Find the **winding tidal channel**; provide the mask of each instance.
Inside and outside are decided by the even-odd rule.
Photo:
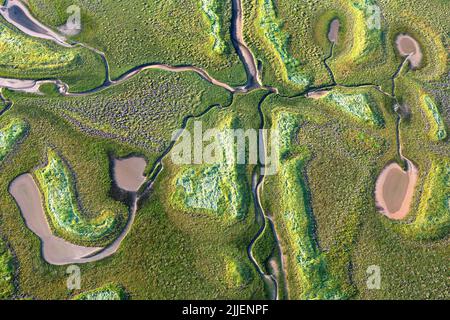
[[[201,77],[212,84],[223,88],[230,92],[235,93],[240,92],[245,93],[251,90],[262,87],[259,72],[256,61],[252,53],[247,47],[243,38],[243,20],[242,5],[240,0],[232,0],[233,7],[231,34],[233,44],[245,68],[247,76],[247,82],[245,86],[233,87],[210,76],[206,70],[195,66],[187,65],[173,66],[161,63],[150,63],[137,66],[133,68],[115,80],[111,80],[110,76],[108,60],[103,52],[85,44],[77,42],[69,42],[64,36],[59,34],[43,24],[33,17],[26,6],[20,0],[8,0],[4,6],[0,8],[0,14],[10,23],[26,34],[30,36],[52,41],[62,46],[70,48],[80,46],[90,50],[101,56],[105,66],[106,76],[104,83],[100,86],[84,92],[75,93],[71,92],[69,86],[58,79],[52,80],[47,79],[43,80],[19,79],[0,78],[0,87],[7,88],[13,90],[39,94],[39,86],[45,83],[53,83],[58,87],[61,94],[67,96],[82,96],[92,94],[103,90],[109,87],[123,83],[143,71],[149,69],[157,69],[174,72],[185,72],[189,71],[197,73]]]
[[[376,182],[375,191],[375,201],[379,211],[390,219],[395,220],[404,220],[409,213],[418,179],[419,174],[418,169],[411,160],[405,157],[402,151],[402,147],[400,126],[403,118],[408,112],[408,107],[400,105],[396,96],[395,89],[395,83],[396,79],[400,74],[408,61],[412,70],[420,66],[423,56],[418,42],[412,37],[406,34],[401,34],[397,36],[396,43],[397,49],[401,56],[405,57],[395,73],[391,78],[392,84],[392,94],[395,104],[394,109],[398,116],[396,126],[397,153],[405,168],[394,162],[387,165],[381,172]]]
[[[261,106],[267,97],[279,91],[275,88],[263,86],[258,62],[246,44],[243,36],[244,14],[241,0],[232,0],[232,14],[231,37],[234,48],[246,70],[247,80],[244,85],[235,87],[213,78],[204,69],[190,65],[173,66],[161,63],[148,63],[133,68],[114,80],[110,78],[109,63],[104,53],[83,43],[69,41],[66,37],[46,26],[33,17],[26,6],[20,0],[8,0],[4,6],[0,8],[0,14],[10,23],[29,36],[50,40],[62,46],[71,48],[79,46],[89,49],[99,55],[104,63],[106,74],[104,82],[101,86],[84,92],[70,92],[69,86],[58,79],[45,79],[37,80],[0,78],[0,87],[29,93],[40,94],[39,88],[42,84],[49,83],[56,84],[62,96],[83,96],[92,94],[122,83],[148,69],[157,69],[172,72],[195,72],[203,79],[232,93],[246,93],[257,88],[269,91],[261,100],[258,106],[260,121],[260,129],[264,128],[264,117]],[[139,201],[149,195],[157,178],[164,168],[163,160],[177,141],[173,141],[154,163],[147,178],[143,174],[146,164],[144,159],[137,157],[114,160],[114,183],[121,189],[130,195],[129,217],[126,226],[118,238],[105,248],[77,246],[53,235],[45,214],[39,190],[31,174],[26,173],[16,178],[11,184],[9,190],[20,208],[27,227],[42,240],[42,256],[49,264],[62,265],[77,263],[86,263],[101,260],[115,253],[133,225]],[[264,183],[263,165],[266,161],[261,161],[259,167],[254,170],[252,188],[255,210],[255,220],[260,228],[247,247],[248,257],[270,290],[273,299],[279,299],[279,291],[288,289],[279,287],[281,277],[286,278],[282,248],[272,218],[264,210],[261,204],[260,193]],[[275,242],[278,247],[280,266],[273,267],[274,272],[267,274],[253,255],[253,246],[267,228],[271,228],[275,238]],[[346,86],[337,84],[332,71],[326,61],[333,56],[333,49],[338,40],[339,28],[339,20],[334,20],[331,24],[328,36],[331,44],[330,55],[323,60],[332,80],[332,84],[308,89],[292,97],[303,96],[310,98],[319,98],[333,87]],[[223,106],[211,105],[202,114],[185,116],[181,128],[185,128],[189,119],[200,117],[214,108]],[[394,99],[394,92],[390,94],[382,91],[380,86],[371,83],[348,87],[373,87]],[[2,113],[6,112],[13,104],[9,101]],[[407,162],[409,168],[413,168],[412,163],[402,156]],[[413,49],[409,49],[407,61]],[[393,86],[395,83],[396,73],[393,78]],[[262,169],[260,174],[258,169]]]
[[[163,169],[162,160],[170,151],[174,144],[172,142],[155,163],[147,181],[142,174],[146,164],[142,158],[114,159],[114,176],[117,186],[132,195],[129,218],[125,228],[117,239],[105,248],[77,246],[53,235],[45,214],[40,193],[32,175],[27,173],[16,178],[11,184],[9,190],[20,208],[27,227],[41,239],[43,257],[49,264],[62,265],[77,263],[86,263],[101,260],[115,253],[131,228],[136,214],[138,202],[141,198],[147,196],[159,174]],[[262,86],[260,72],[256,59],[244,41],[243,32],[243,10],[241,0],[232,0],[232,15],[231,38],[235,49],[245,68],[247,76],[247,82],[244,86],[233,87],[212,77],[202,68],[187,65],[175,66],[159,63],[150,63],[138,66],[130,70],[115,80],[110,79],[109,65],[105,53],[82,43],[70,42],[62,35],[41,23],[31,15],[26,5],[17,0],[8,0],[0,10],[0,14],[10,23],[29,36],[50,40],[64,47],[82,46],[100,55],[105,66],[106,75],[104,83],[100,86],[85,92],[71,93],[68,85],[57,79],[44,79],[40,80],[0,78],[0,87],[29,93],[40,94],[39,88],[42,84],[49,83],[55,84],[63,96],[82,96],[92,94],[127,81],[141,72],[148,69],[158,69],[173,72],[194,72],[204,79],[212,84],[223,88],[232,93],[245,93],[255,89],[265,89],[276,93],[276,89]],[[257,220],[261,225],[258,233],[251,242],[248,247],[249,258],[265,281],[271,283],[273,288],[273,298],[278,299],[278,283],[275,276],[265,274],[252,255],[252,249],[255,241],[262,233],[266,227],[266,221],[272,221],[265,214],[260,204],[258,191],[263,180],[261,175],[253,189],[255,200]],[[197,116],[190,115],[183,120],[183,127],[187,125],[187,120]],[[198,116],[202,116],[217,105],[210,107]],[[143,192],[137,193],[143,183]],[[9,101],[8,108],[13,105]]]

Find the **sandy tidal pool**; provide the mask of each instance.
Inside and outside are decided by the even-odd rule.
[[[392,163],[385,167],[378,178],[376,185],[376,189],[375,193],[376,203],[382,213],[391,219],[400,220],[406,217],[410,209],[418,176],[418,172],[416,167],[412,163],[408,161],[408,168],[405,172],[397,163]]]

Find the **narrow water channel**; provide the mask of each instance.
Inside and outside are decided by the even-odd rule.
[[[174,66],[158,63],[151,63],[138,66],[130,70],[115,80],[110,79],[108,60],[103,52],[81,43],[69,43],[66,38],[37,21],[22,2],[17,0],[9,0],[4,7],[0,8],[0,14],[9,22],[28,35],[53,41],[65,47],[83,46],[101,56],[105,66],[106,74],[104,83],[97,88],[82,93],[71,93],[70,88],[59,80],[36,80],[0,78],[0,87],[39,94],[39,86],[44,83],[55,83],[63,96],[81,96],[95,93],[128,80],[147,69],[159,69],[174,72],[194,72],[210,83],[221,87],[232,93],[244,93],[254,89],[263,88],[271,91],[259,102],[258,109],[261,120],[260,128],[264,128],[264,116],[260,106],[271,93],[276,92],[276,88],[264,88],[261,82],[261,69],[256,59],[244,40],[243,29],[243,9],[241,0],[232,0],[232,15],[231,38],[236,51],[244,66],[247,77],[246,85],[239,87],[233,87],[212,77],[204,70],[195,66]],[[18,203],[27,226],[42,240],[43,259],[53,264],[85,263],[100,260],[113,254],[117,251],[133,224],[139,200],[148,195],[163,168],[163,159],[170,151],[174,144],[172,142],[154,164],[150,174],[146,180],[143,174],[145,166],[141,160],[115,160],[115,175],[117,185],[132,194],[129,219],[125,228],[118,238],[106,248],[91,248],[76,246],[54,236],[48,225],[39,192],[31,175],[27,174],[20,176],[11,183],[10,192]],[[399,196],[407,199],[410,195],[411,185],[417,178],[414,165],[401,155],[407,164],[407,171],[393,164],[387,167],[380,176],[381,193],[385,202],[377,201],[380,207],[394,218],[402,216],[409,201],[398,201]],[[279,277],[286,277],[282,257],[280,257],[281,264],[278,268],[282,273],[266,274],[253,256],[252,250],[256,241],[263,233],[266,228],[272,228],[279,252],[283,252],[270,215],[269,217],[261,206],[260,191],[264,183],[264,175],[254,171],[252,190],[253,192],[256,220],[260,227],[247,248],[249,259],[265,282],[269,284],[273,299],[279,299]],[[330,55],[323,60],[334,83],[317,88],[309,88],[300,94],[316,99],[325,94],[327,90],[339,86],[336,82],[332,71],[326,61],[332,57],[334,47],[338,41],[340,22],[336,19],[331,22],[328,37],[331,44]],[[417,66],[422,58],[420,50],[410,39],[404,37],[397,39],[398,51],[408,59],[413,67]],[[348,87],[356,87],[371,86],[386,94],[376,84],[362,84]],[[183,128],[189,119],[195,117],[191,115],[183,119]],[[393,78],[393,85],[402,67],[401,66]],[[209,106],[200,116],[217,106]],[[398,188],[393,184],[393,180],[398,181]],[[394,88],[391,97],[396,94]],[[145,188],[140,188],[143,182]],[[139,189],[144,190],[138,194]],[[392,201],[387,198],[394,197]]]
[[[123,83],[143,71],[149,69],[157,69],[174,72],[194,72],[204,79],[212,84],[223,88],[228,91],[233,93],[240,92],[244,93],[261,87],[261,83],[258,66],[252,53],[248,48],[243,38],[243,12],[241,0],[233,0],[232,5],[232,15],[231,36],[235,49],[243,64],[247,75],[247,82],[245,86],[241,87],[233,87],[210,76],[208,72],[201,68],[194,66],[187,65],[173,66],[161,63],[149,63],[137,66],[128,71],[115,80],[111,80],[109,76],[109,64],[105,54],[100,51],[85,44],[75,42],[69,43],[66,38],[41,23],[33,17],[26,6],[20,0],[9,0],[6,5],[0,8],[0,14],[10,23],[26,34],[31,36],[54,41],[58,44],[67,47],[81,46],[94,52],[101,57],[106,69],[106,75],[104,83],[99,87],[83,92],[75,93],[71,93],[68,85],[63,83],[59,80],[50,80],[46,79],[45,83],[53,83],[58,87],[61,94],[65,96],[84,96],[99,92],[109,87]],[[0,78],[0,86],[8,89],[33,93],[39,93],[39,88],[44,82],[40,80]]]

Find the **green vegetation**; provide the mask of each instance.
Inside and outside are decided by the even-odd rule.
[[[402,33],[406,33],[414,37],[419,43],[423,56],[422,62],[420,68],[407,75],[423,84],[429,81],[440,81],[447,75],[448,65],[447,61],[448,57],[448,39],[445,32],[450,28],[450,23],[446,16],[446,9],[448,5],[446,1],[438,0],[432,0],[429,4],[419,0],[412,0],[407,3],[403,1],[380,0],[376,2],[381,6],[382,16],[385,21],[384,26],[388,26],[384,36],[387,56],[391,56],[390,50],[393,50],[395,55],[387,60],[396,58],[399,64],[404,57],[399,58],[398,51],[394,47],[395,40],[398,34]],[[380,64],[378,73],[384,70]]]
[[[48,161],[46,166],[35,171],[36,176],[44,195],[46,209],[52,223],[58,234],[65,236],[71,239],[78,239],[82,241],[98,241],[107,236],[113,231],[117,224],[114,218],[114,213],[106,210],[100,213],[96,219],[91,221],[87,221],[83,218],[77,203],[76,193],[72,175],[67,164],[63,160],[54,150],[48,149]]]
[[[293,243],[287,240],[304,233],[290,233],[285,224],[280,203],[288,190],[306,188],[313,219],[314,238],[318,244],[320,256],[325,262],[327,272],[318,275],[328,274],[331,289],[336,285],[343,296],[359,299],[381,299],[387,297],[391,299],[422,297],[444,298],[445,276],[446,247],[445,243],[434,242],[432,251],[427,244],[419,244],[414,237],[405,237],[387,225],[392,224],[376,210],[372,194],[376,178],[385,164],[396,157],[395,126],[395,115],[392,111],[390,101],[374,94],[380,114],[386,120],[383,127],[366,126],[363,122],[351,122],[335,113],[329,112],[324,99],[317,100],[300,98],[292,99],[272,97],[264,103],[263,108],[267,117],[266,121],[271,127],[276,123],[286,123],[278,128],[287,127],[293,130],[279,130],[287,136],[296,133],[288,144],[281,142],[281,150],[285,163],[293,163],[290,172],[297,174],[298,179],[289,186],[278,187],[280,181],[278,176],[266,177],[262,201],[266,211],[274,214],[274,220],[286,260],[285,265],[289,299],[302,298],[305,280],[299,276],[297,257],[293,255]],[[422,119],[419,104],[411,100],[416,95],[404,91],[402,102],[413,108],[409,120],[402,121],[401,130],[404,154],[418,164],[419,168],[426,168],[430,154],[448,153],[448,146],[434,146],[424,143],[427,134],[420,133],[426,125]],[[383,274],[382,288],[376,292],[367,289],[367,268],[374,264],[380,266]],[[445,204],[445,196],[440,196],[445,189],[441,183],[440,192],[433,191],[432,199]],[[437,209],[432,212],[441,212],[442,223],[449,212]],[[439,228],[442,235],[448,234],[444,222]],[[412,229],[409,224],[399,223],[400,228]],[[298,120],[294,121],[285,112],[293,113]],[[290,170],[284,163],[279,173]],[[304,207],[293,205],[295,212]],[[290,152],[283,151],[285,144],[290,148]],[[294,201],[294,197],[285,196],[288,201]],[[424,169],[420,169],[424,177],[428,176]],[[429,270],[433,270],[434,275],[429,275]],[[401,84],[399,92],[405,88]],[[425,183],[424,188],[429,189]]]
[[[229,93],[224,89],[210,84],[193,72],[176,73],[158,70],[147,70],[126,82],[92,95],[80,97],[60,97],[50,96],[33,98],[34,103],[67,120],[86,133],[114,139],[123,143],[139,148],[141,153],[152,153],[150,160],[168,147],[173,132],[180,128],[184,117],[198,114],[211,105],[216,104],[225,105],[229,103]]]
[[[77,92],[94,88],[102,84],[105,78],[105,72],[103,64],[99,56],[85,48],[65,48],[56,44],[49,40],[37,39],[26,35],[6,24],[2,17],[0,17],[0,76],[9,78],[30,79],[37,79],[55,77],[69,84],[71,91]]]
[[[258,60],[262,62],[263,67],[262,78],[264,84],[277,87],[283,95],[295,93],[311,85],[320,85],[326,83],[330,84],[331,80],[323,62],[324,58],[329,54],[329,48],[321,48],[314,39],[314,30],[310,14],[320,7],[311,1],[301,1],[243,0],[244,14],[244,37],[247,44]]]
[[[355,29],[356,33],[351,55],[350,54],[351,59],[356,61],[366,59],[371,56],[369,55],[380,47],[382,48],[382,25],[380,8],[375,0],[356,0],[354,1],[350,1],[352,9],[356,11],[354,17],[356,22]],[[384,51],[380,52],[385,55]]]
[[[326,98],[329,102],[333,104],[345,112],[348,113],[359,120],[369,123],[376,126],[382,126],[384,122],[382,118],[377,114],[377,110],[369,94],[346,94],[338,91],[327,94]]]
[[[424,185],[424,190],[419,204],[417,216],[411,226],[405,226],[405,232],[420,240],[436,240],[448,236],[450,229],[450,158],[443,160],[437,160],[433,161],[431,168]]]
[[[223,216],[230,219],[242,219],[246,214],[246,208],[244,200],[242,196],[242,182],[239,180],[237,171],[233,167],[218,165],[204,168],[197,173],[194,169],[186,169],[177,180],[177,184],[180,188],[176,194],[174,200],[177,201],[177,197],[188,208],[210,211],[219,216]]]
[[[384,17],[386,13],[384,8],[380,1],[368,0],[358,0],[342,1],[332,1],[335,6],[333,10],[338,17],[345,32],[341,34],[332,56],[329,61],[330,66],[338,83],[352,84],[369,83],[384,84],[394,73],[399,64],[395,56],[394,47],[394,40],[390,39],[386,39],[387,29],[386,21]]]
[[[239,168],[237,160],[237,148],[234,139],[234,133],[226,130],[236,128],[232,118],[226,119],[219,125],[217,135],[213,136],[210,146],[215,149],[211,152],[215,153],[211,159],[214,163],[197,168],[186,166],[177,177],[175,183],[177,187],[174,197],[174,203],[180,203],[189,208],[203,210],[210,212],[228,219],[235,219],[240,220],[245,218],[248,209],[245,194],[248,193],[245,184],[242,180],[243,171]],[[183,138],[182,142],[186,143]]]
[[[14,284],[14,270],[13,257],[11,253],[1,238],[0,241],[0,299],[6,299],[10,298],[13,294],[15,289]]]
[[[289,159],[283,160],[288,152],[293,152],[292,141],[300,124],[298,119],[291,113],[281,112],[275,116],[274,128],[279,130],[281,150],[280,157],[280,170],[278,179],[279,183],[278,188],[284,191],[279,201],[281,210],[280,215],[288,237],[289,248],[293,251],[298,266],[295,273],[302,285],[300,299],[340,299],[344,298],[337,283],[332,279],[328,272],[325,259],[314,240],[314,230],[308,190],[302,175],[309,156],[307,152],[300,153]]]
[[[7,103],[1,99],[1,96],[0,99],[0,113],[4,112],[7,106]]]
[[[127,296],[124,290],[119,286],[112,284],[110,284],[103,287],[82,293],[76,296],[73,300],[126,300]]]
[[[12,119],[9,124],[4,127],[0,130],[0,164],[13,149],[20,140],[26,135],[28,128],[27,124],[25,121],[18,119]]]
[[[57,86],[53,83],[43,83],[39,88],[40,93],[42,93],[48,96],[53,96],[53,97],[61,95],[60,94],[60,93]]]
[[[207,6],[213,11],[219,20],[211,26],[211,20],[204,17],[201,0],[188,0],[181,2],[176,0],[135,2],[131,5],[127,2],[120,2],[113,0],[94,2],[83,0],[30,0],[28,4],[33,14],[41,21],[55,28],[66,23],[70,14],[65,11],[71,5],[76,5],[81,8],[81,17],[82,31],[74,39],[104,52],[109,62],[111,70],[111,76],[114,80],[127,71],[139,65],[147,63],[164,63],[172,65],[193,65],[203,68],[213,77],[234,85],[243,84],[245,80],[245,70],[233,48],[229,32],[231,25],[231,2],[217,1],[217,6]],[[222,55],[217,53],[211,44],[211,30],[214,30],[214,37],[219,35],[226,48]]]
[[[126,220],[127,207],[123,203],[113,200],[115,194],[111,189],[110,156],[124,157],[131,154],[140,154],[149,159],[151,165],[158,153],[155,149],[140,147],[126,140],[122,143],[65,117],[60,107],[68,100],[84,102],[86,110],[100,102],[105,106],[104,117],[108,114],[105,108],[124,108],[130,116],[140,117],[141,121],[148,121],[146,130],[165,145],[169,143],[173,129],[168,123],[173,123],[174,129],[181,127],[183,118],[190,114],[197,115],[215,103],[223,101],[226,106],[229,95],[222,89],[211,86],[191,73],[176,74],[150,70],[139,76],[141,81],[128,81],[128,91],[117,86],[88,97],[43,97],[9,92],[7,98],[14,101],[14,106],[4,116],[4,121],[13,118],[23,118],[30,126],[29,136],[17,151],[16,159],[22,159],[13,166],[8,166],[0,171],[0,184],[5,187],[0,189],[2,233],[14,249],[21,268],[18,273],[20,292],[39,299],[69,299],[73,297],[66,289],[66,267],[49,265],[41,257],[39,240],[25,225],[16,204],[6,188],[14,178],[42,164],[49,146],[63,156],[76,180],[77,199],[82,206],[80,213],[84,221],[94,221],[98,212],[105,210],[122,215],[120,222]],[[219,218],[208,215],[198,215],[194,209],[189,214],[173,207],[171,200],[174,190],[172,183],[180,168],[170,164],[169,156],[164,162],[164,169],[154,185],[150,197],[142,200],[131,231],[123,241],[118,252],[105,260],[82,265],[83,290],[93,290],[107,283],[117,283],[124,287],[132,299],[212,299],[243,299],[265,297],[263,282],[252,270],[251,280],[244,286],[230,287],[225,280],[226,263],[225,256],[244,262],[248,262],[246,247],[258,229],[254,222],[254,213],[250,195],[246,195],[248,212],[244,219],[224,225]],[[257,127],[259,122],[255,106],[264,92],[257,92],[236,98],[232,106],[225,108],[214,107],[201,118],[213,126],[228,116],[237,117],[242,121],[244,128]],[[189,97],[178,100],[169,92],[188,92]],[[151,117],[147,114],[136,115],[144,110],[160,116]],[[85,245],[105,245],[107,240],[101,243],[79,243]],[[110,117],[116,115],[119,120],[122,113],[111,113]],[[250,176],[244,179],[246,185],[250,185]],[[195,90],[202,90],[202,94],[196,94]],[[111,237],[118,237],[115,232]]]
[[[216,0],[201,0],[201,7],[206,17],[210,24],[211,35],[213,39],[213,50],[219,54],[223,53],[226,48],[225,42],[222,38],[222,34],[221,29],[222,22],[217,12],[220,6],[220,2]]]
[[[286,159],[290,154],[292,150],[292,141],[297,133],[300,124],[298,120],[295,116],[290,113],[285,112],[281,112],[274,116],[276,118],[274,122],[275,130],[279,130],[280,148],[279,152],[280,156],[280,159]]]
[[[297,85],[304,87],[309,84],[309,80],[302,74],[298,71],[299,63],[297,59],[290,55],[288,51],[289,41],[289,36],[282,31],[282,22],[277,18],[273,0],[264,0],[261,7],[260,20],[261,27],[266,37],[273,47],[283,66],[287,75],[287,79]]]
[[[225,272],[225,280],[227,285],[232,288],[240,287],[244,287],[248,285],[252,280],[253,276],[253,272],[246,262],[237,261],[237,260],[230,257],[226,257],[225,260],[226,269]]]
[[[426,114],[429,120],[430,125],[430,129],[429,131],[430,135],[433,140],[444,140],[447,136],[444,120],[442,118],[438,108],[436,104],[429,95],[423,95],[423,103]]]

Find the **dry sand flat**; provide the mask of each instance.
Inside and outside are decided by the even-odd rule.
[[[9,193],[13,196],[21,211],[23,217],[28,228],[40,238],[42,243],[42,254],[44,258],[48,263],[56,265],[61,265],[80,262],[83,257],[91,255],[103,248],[95,247],[86,247],[75,245],[53,235],[46,218],[42,203],[42,199],[38,188],[33,178],[30,174],[23,174],[14,180],[9,187]]]
[[[419,67],[422,60],[423,56],[419,43],[415,39],[409,35],[405,34],[400,34],[396,39],[396,46],[399,52],[403,56],[409,56],[409,60],[413,68]]]
[[[418,172],[416,167],[409,161],[407,161],[408,168],[406,172],[396,163],[391,163],[383,169],[377,180],[375,194],[376,203],[382,213],[386,215],[389,218],[395,220],[400,220],[406,217],[410,209],[411,203],[413,198],[414,192],[418,177]]]
[[[126,191],[133,192],[137,192],[141,185],[145,182],[146,178],[144,175],[144,171],[147,164],[146,160],[141,157],[128,157],[130,158],[118,159],[114,159],[114,165],[113,169],[114,173],[114,179],[118,187]]]

